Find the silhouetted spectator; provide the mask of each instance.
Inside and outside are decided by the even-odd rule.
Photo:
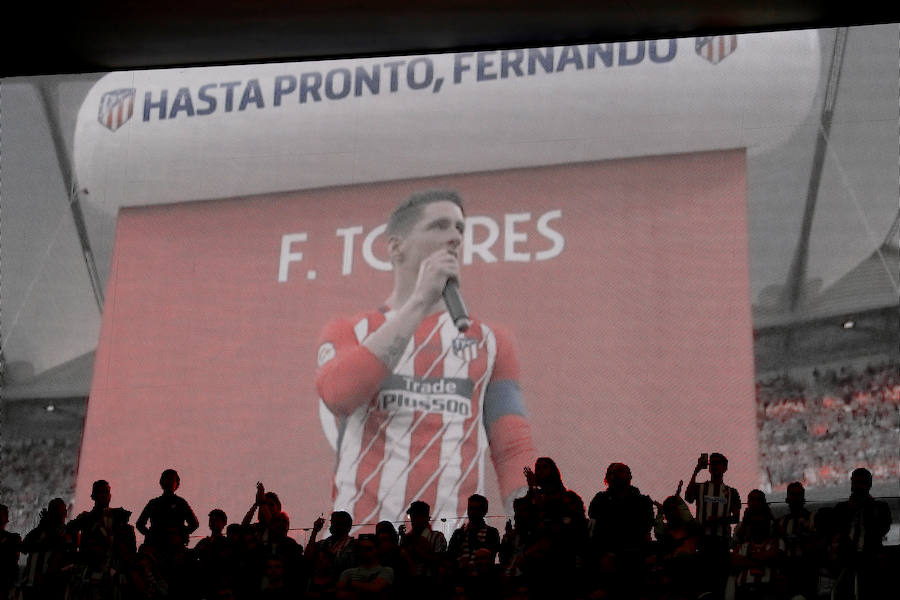
[[[654,533],[658,543],[656,558],[657,571],[661,579],[658,583],[675,598],[688,598],[692,599],[696,597],[696,584],[699,574],[698,550],[700,534],[700,528],[683,499],[676,494],[666,498],[661,504],[657,504],[658,512],[654,526]]]
[[[512,522],[507,521],[504,535],[501,541],[500,554],[500,562],[509,587],[514,589],[520,585],[524,585],[523,577],[524,557],[525,551],[534,541],[534,521],[535,509],[528,498],[516,498],[513,503],[514,516]]]
[[[892,520],[889,507],[885,502],[877,501],[870,495],[872,484],[872,473],[864,468],[856,468],[851,475],[851,492],[849,500],[836,504],[834,511],[835,524],[838,537],[838,556],[842,569],[837,585],[838,597],[865,600],[871,598],[883,598],[889,596],[888,567],[883,546],[883,539],[889,530]]]
[[[816,539],[814,533],[814,514],[805,508],[805,489],[798,480],[787,486],[786,497],[789,513],[778,519],[776,523],[778,535],[784,544],[785,554],[784,572],[788,596],[792,598],[798,595],[810,600],[816,597],[817,571],[814,555]]]
[[[549,457],[540,457],[535,461],[534,472],[528,466],[523,469],[528,490],[525,497],[532,503],[534,511],[534,540],[526,551],[526,572],[530,594],[543,594],[536,586],[544,586],[545,591],[559,587],[551,580],[560,576],[559,568],[562,564],[563,559],[558,553],[561,543],[561,528],[563,516],[563,495],[566,490],[560,471],[554,460]]]
[[[370,534],[359,535],[356,545],[356,549],[358,556],[358,566],[344,570],[341,574],[337,586],[337,598],[351,600],[384,599],[389,597],[389,588],[393,584],[394,574],[391,567],[381,565],[378,558],[378,550],[376,544],[375,536]]]
[[[235,554],[236,572],[232,587],[234,594],[240,598],[253,598],[258,592],[267,567],[265,548],[259,533],[259,523],[248,526],[240,526],[240,539],[237,545]],[[265,528],[265,537],[268,537],[268,528]]]
[[[559,558],[561,573],[567,580],[569,592],[561,589],[562,595],[569,593],[577,596],[587,584],[583,575],[589,550],[589,528],[584,501],[574,490],[566,490],[562,496],[562,508],[560,525],[558,550],[553,551]]]
[[[375,529],[375,534],[376,536],[383,533],[391,536],[395,543],[399,544],[399,534],[396,528],[393,523],[387,520],[382,520],[377,523]]]
[[[813,559],[817,568],[816,594],[813,598],[831,600],[842,569],[838,556],[839,538],[834,508],[825,506],[816,511],[813,523],[814,533]]]
[[[168,582],[164,577],[160,570],[155,550],[151,545],[144,543],[138,548],[131,580],[134,597],[138,600],[155,600],[169,597],[169,589]]]
[[[266,491],[263,482],[257,482],[255,499],[253,504],[243,518],[241,525],[249,528],[263,543],[268,533],[268,522],[271,516],[281,512],[282,510],[282,505],[277,493],[270,491]],[[252,523],[253,516],[258,510],[257,519],[257,523]]]
[[[766,514],[773,529],[772,534],[776,536],[777,532],[775,529],[776,522],[769,506],[764,492],[755,488],[748,494],[745,509],[745,515],[750,514],[759,513]],[[733,537],[735,545],[746,541],[747,537],[747,532],[742,519],[742,522],[735,527]]]
[[[269,521],[269,533],[267,541],[263,546],[264,556],[268,559],[275,557],[281,561],[284,571],[281,575],[284,579],[284,584],[290,592],[296,594],[305,589],[307,574],[307,568],[302,546],[292,538],[288,536],[290,525],[289,516],[284,511],[272,516]],[[265,589],[266,583],[264,579],[262,590]]]
[[[284,560],[278,556],[270,556],[265,559],[264,574],[259,594],[254,596],[260,600],[291,600],[299,597],[298,590],[294,589],[289,583],[289,570]]]
[[[168,597],[172,599],[182,599],[187,600],[193,598],[200,589],[195,570],[194,554],[187,549],[183,542],[184,536],[182,528],[171,524],[168,528],[168,538],[165,542],[166,555],[157,551],[157,557],[162,576],[166,579],[169,588]]]
[[[208,523],[210,530],[210,535],[200,540],[195,546],[193,551],[197,564],[197,575],[204,591],[207,595],[211,595],[214,591],[230,580],[229,576],[232,568],[233,550],[233,543],[223,532],[227,523],[227,514],[222,510],[217,508],[209,512]]]
[[[208,524],[210,531],[210,535],[201,539],[195,546],[194,550],[199,554],[205,552],[226,540],[224,532],[227,525],[227,514],[221,509],[216,508],[210,511],[208,515]]]
[[[68,599],[87,599],[112,597],[119,590],[125,589],[127,585],[127,573],[131,570],[136,553],[136,542],[134,528],[128,523],[131,513],[123,508],[110,508],[111,487],[104,479],[93,482],[91,497],[94,502],[92,509],[79,515],[68,523],[67,529],[77,540],[76,568],[69,589]]]
[[[413,501],[407,511],[410,522],[410,529],[407,534],[405,525],[400,525],[400,545],[408,557],[411,563],[412,576],[410,582],[410,587],[413,597],[425,597],[436,593],[443,581],[440,580],[440,565],[447,546],[446,539],[442,533],[431,529],[430,522],[430,507],[425,501]]]
[[[587,538],[587,528],[583,500],[575,493],[565,489],[560,472],[554,461],[546,456],[537,459],[533,474],[529,468],[524,469],[529,491],[525,498],[531,502],[534,515],[533,537],[524,552],[521,567],[528,592],[532,598],[569,598],[578,591],[581,582],[577,576],[580,558]]]
[[[356,540],[350,534],[353,525],[351,515],[344,511],[336,511],[331,514],[329,530],[330,535],[323,540],[317,541],[317,536],[324,526],[325,519],[321,517],[316,519],[305,552],[306,559],[314,565],[321,567],[320,559],[325,560],[329,566],[330,577],[335,585],[342,571],[357,566]]]
[[[306,598],[310,600],[329,600],[335,598],[337,581],[335,579],[333,573],[333,564],[331,560],[331,556],[326,552],[318,552],[313,554],[312,563],[312,571],[306,592]],[[307,550],[311,544],[307,543]]]
[[[632,475],[629,467],[622,463],[611,463],[607,469],[605,479],[608,489],[597,493],[590,504],[588,515],[592,522],[592,531],[591,536],[594,544],[601,552],[644,552],[654,520],[653,502],[649,497],[641,494],[639,489],[631,484]]]
[[[752,490],[748,496],[748,502],[741,525],[741,540],[733,550],[731,560],[735,573],[735,600],[776,600],[778,590],[776,586],[778,571],[784,559],[784,543],[776,536],[773,518],[764,493],[759,490]]]
[[[458,577],[465,578],[476,575],[475,552],[481,549],[487,549],[490,554],[490,564],[494,563],[500,544],[500,537],[497,529],[489,525],[485,521],[489,506],[487,498],[478,494],[473,494],[468,498],[467,509],[468,522],[454,531],[449,542],[447,554]]]
[[[279,554],[286,553],[285,556],[296,553],[303,554],[302,545],[288,535],[290,527],[290,520],[288,514],[282,511],[272,516],[269,521],[269,535],[264,547],[269,554]]]
[[[0,504],[0,596],[7,597],[18,582],[18,563],[21,540],[19,534],[6,531],[6,527],[9,521],[9,508],[4,504]]]
[[[378,559],[380,564],[393,569],[394,579],[391,589],[391,596],[397,600],[406,599],[408,592],[408,585],[411,574],[411,566],[410,562],[399,546],[399,536],[391,521],[381,521],[375,527],[375,540],[378,551]]]
[[[724,484],[724,475],[728,467],[727,457],[719,453],[713,453],[708,456],[708,465],[705,455],[699,458],[685,492],[685,501],[696,504],[696,518],[702,530],[700,550],[706,576],[705,589],[718,597],[723,593],[730,568],[730,559],[731,525],[739,521],[741,501],[738,491]],[[697,483],[696,478],[699,472],[707,467],[711,478],[705,482]]]
[[[634,594],[640,593],[635,586],[645,578],[642,572],[654,519],[653,503],[649,497],[641,494],[639,489],[631,484],[632,474],[629,467],[623,463],[611,463],[606,470],[605,481],[607,489],[596,494],[590,504],[588,515],[591,520],[591,548],[594,564],[600,561],[612,561],[615,575],[608,588],[614,595],[620,596],[624,593]]]
[[[487,548],[480,548],[474,552],[472,569],[468,578],[464,581],[463,589],[467,600],[492,600],[503,597],[504,591],[504,585],[502,575],[502,567],[493,561],[494,554]]]
[[[548,457],[539,457],[535,463],[534,470],[526,466],[523,470],[528,488],[527,497],[538,506],[539,512],[546,510],[552,510],[558,507],[563,493],[566,489],[562,481],[561,474],[558,467],[553,459]]]
[[[72,537],[67,533],[65,524],[67,513],[66,503],[60,498],[54,498],[41,513],[39,525],[27,534],[22,543],[21,548],[28,556],[22,583],[22,589],[24,600],[48,600],[64,598],[66,585],[64,568],[72,557],[74,550]]]
[[[238,545],[242,542],[244,526],[237,523],[227,524],[225,531],[225,538],[234,545]]]
[[[145,536],[145,542],[154,547],[160,560],[164,562],[177,549],[172,546],[172,542],[183,547],[188,543],[189,535],[199,527],[199,522],[187,501],[174,493],[180,486],[180,477],[174,469],[166,469],[161,474],[159,484],[163,491],[161,495],[149,501],[136,521],[136,529]],[[171,535],[173,529],[180,533],[180,542]]]

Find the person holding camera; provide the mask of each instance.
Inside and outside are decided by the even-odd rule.
[[[699,458],[685,492],[685,501],[696,505],[696,518],[701,530],[699,545],[700,556],[708,577],[706,584],[707,590],[719,597],[723,593],[730,569],[730,547],[732,531],[732,525],[740,520],[741,499],[737,490],[724,483],[724,475],[728,467],[728,459],[722,454],[717,452],[710,454],[703,453]],[[708,481],[697,483],[696,478],[702,469],[708,469],[710,477]]]

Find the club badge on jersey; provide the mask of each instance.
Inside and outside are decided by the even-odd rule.
[[[460,334],[460,336],[452,340],[452,350],[455,356],[461,360],[468,362],[474,361],[478,355],[478,340]]]

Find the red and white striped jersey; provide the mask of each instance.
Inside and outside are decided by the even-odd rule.
[[[457,517],[465,508],[468,495],[485,492],[485,459],[490,447],[483,412],[485,390],[491,381],[518,379],[518,367],[512,346],[505,337],[477,320],[464,335],[459,333],[446,312],[426,317],[409,341],[403,355],[392,372],[360,344],[394,314],[390,312],[372,311],[350,320],[340,319],[327,325],[320,340],[317,385],[321,399],[320,412],[325,430],[337,453],[333,492],[335,509],[349,512],[356,523],[373,523],[381,520],[400,521],[412,500],[425,500],[432,508],[432,518]]]

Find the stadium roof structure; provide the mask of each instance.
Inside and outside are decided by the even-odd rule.
[[[95,352],[90,351],[54,367],[28,377],[17,380],[3,390],[3,399],[7,401],[42,398],[46,399],[71,397],[74,392],[82,391],[85,396],[90,388]]]
[[[867,257],[831,285],[817,293],[810,294],[796,310],[791,313],[780,306],[754,306],[754,325],[758,329],[800,322],[806,322],[894,307],[900,308],[900,213],[899,211],[883,243]]]
[[[464,49],[516,48],[608,39],[615,40],[708,35],[725,30],[730,33],[894,22],[897,14],[890,3],[811,2],[807,0],[680,0],[634,0],[630,2],[597,2],[593,0],[558,0],[554,2],[510,0],[456,0],[452,2],[423,2],[419,0],[384,0],[376,3],[353,0],[336,0],[326,3],[267,0],[248,2],[222,2],[218,0],[161,0],[153,3],[115,0],[95,0],[91,2],[62,3],[48,13],[40,3],[18,3],[18,22],[26,25],[30,42],[42,52],[23,51],[21,35],[4,35],[0,40],[4,60],[0,67],[0,76],[11,76],[271,61],[286,61],[358,56],[425,53]]]

